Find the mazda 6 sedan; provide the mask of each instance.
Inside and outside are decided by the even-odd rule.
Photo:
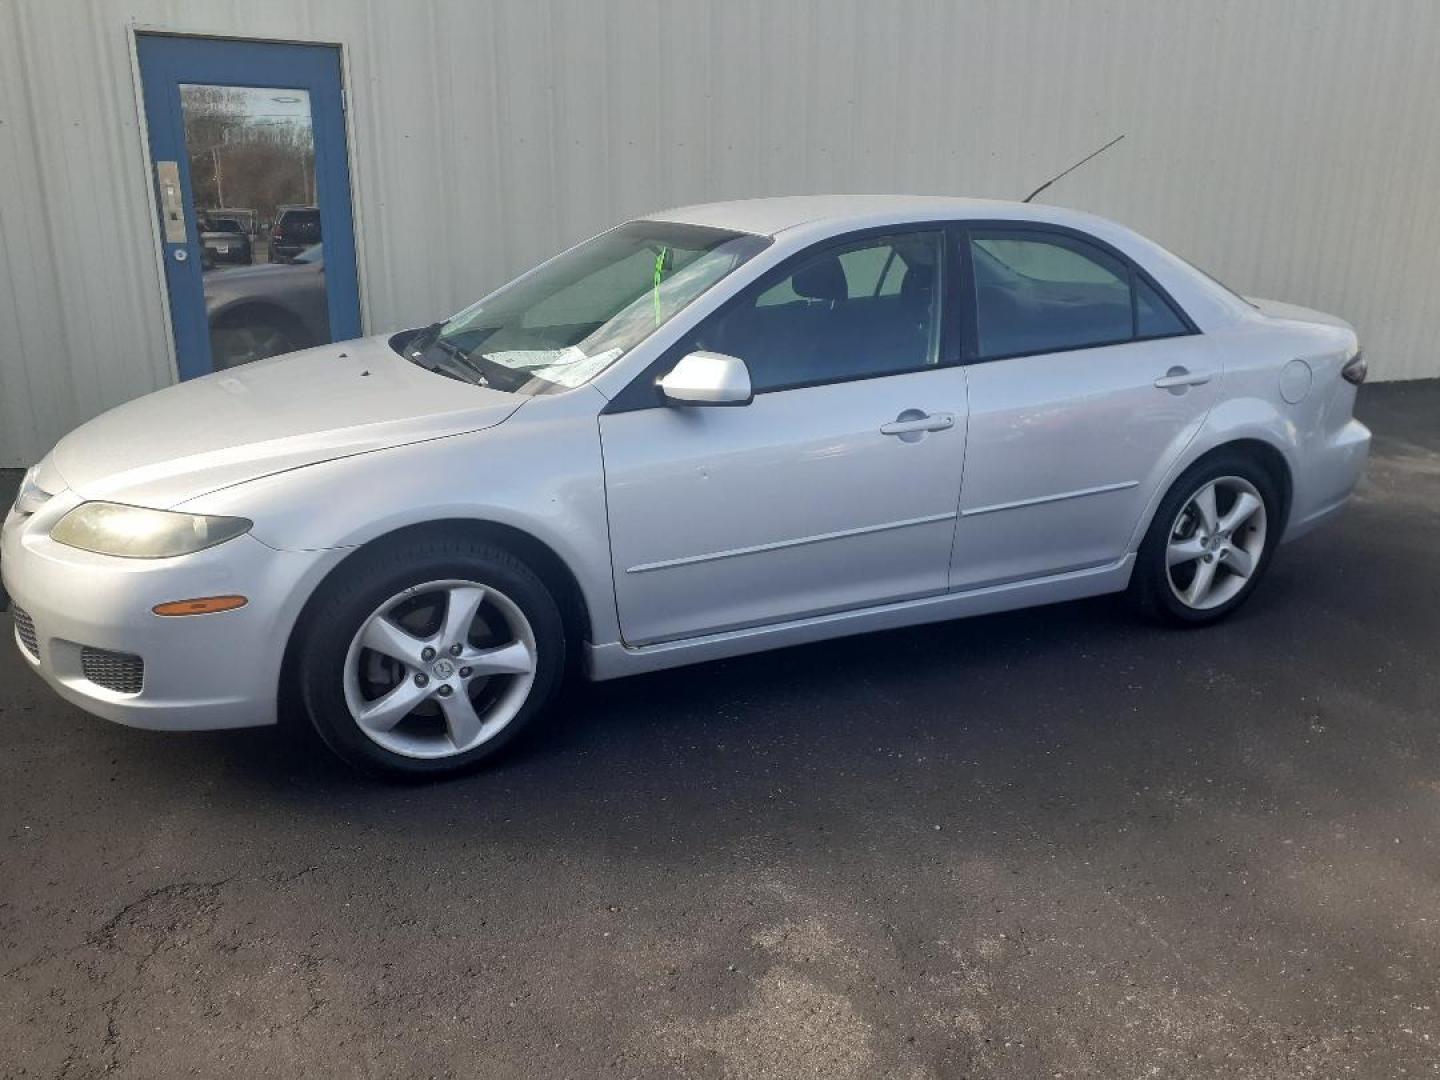
[[[800,197],[693,206],[626,223],[560,254],[456,315],[427,329],[309,349],[193,380],[123,405],[69,434],[27,476],[3,529],[3,573],[23,657],[62,697],[102,717],[138,727],[187,730],[273,724],[281,705],[298,704],[333,751],[361,768],[412,775],[459,771],[493,756],[544,710],[569,671],[598,680],[850,634],[1123,591],[1154,618],[1188,627],[1227,617],[1254,591],[1277,547],[1337,513],[1360,477],[1371,437],[1351,412],[1366,367],[1348,324],[1305,308],[1242,298],[1135,232],[1096,217],[1037,205],[916,197]]]

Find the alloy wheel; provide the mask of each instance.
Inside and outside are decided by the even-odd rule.
[[[536,678],[537,650],[535,633],[521,608],[501,591],[470,580],[443,580],[414,586],[392,596],[375,609],[354,634],[345,659],[344,689],[347,706],[359,730],[382,748],[406,757],[433,759],[461,755],[496,737],[514,719],[524,705]]]
[[[1183,504],[1170,529],[1166,552],[1167,576],[1171,590],[1180,602],[1193,610],[1209,610],[1222,606],[1240,593],[1254,574],[1265,550],[1267,526],[1264,498],[1251,482],[1239,476],[1225,476],[1208,481]]]

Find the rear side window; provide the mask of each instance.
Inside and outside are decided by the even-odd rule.
[[[799,258],[782,278],[764,281],[704,323],[690,340],[689,347],[729,354],[745,360],[756,393],[807,385],[881,376],[923,369],[938,362],[940,329],[942,233],[935,231],[873,237],[840,246],[830,246]]]
[[[1187,329],[1174,310],[1149,283],[1141,279],[1136,279],[1136,322],[1137,336],[1141,338],[1162,337],[1185,333]]]
[[[1026,230],[980,229],[971,231],[971,253],[975,294],[977,351],[980,359],[1076,349],[1186,333],[1189,327],[1165,298],[1126,263],[1096,245],[1065,235]]]

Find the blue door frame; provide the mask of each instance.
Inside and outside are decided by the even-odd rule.
[[[336,341],[360,336],[361,323],[339,47],[190,37],[146,33],[136,37],[152,164],[174,161],[178,165],[185,226],[185,242],[172,242],[165,233],[161,185],[155,174],[151,176],[157,212],[162,217],[161,235],[179,378],[186,379],[210,373],[212,365],[202,274],[201,245],[186,148],[179,86],[187,84],[296,89],[309,93],[315,158],[315,185],[324,243],[325,276],[331,338]]]

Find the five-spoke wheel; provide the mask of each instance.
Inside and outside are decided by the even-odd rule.
[[[308,616],[298,672],[305,705],[316,730],[330,747],[359,767],[392,773],[433,775],[467,768],[497,752],[552,698],[565,665],[565,624],[545,581],[512,553],[487,542],[440,534],[359,552],[327,585]]]
[[[345,662],[346,703],[361,731],[390,752],[413,757],[442,757],[469,751],[502,730],[524,702],[534,678],[536,651],[534,633],[522,610],[502,592],[471,581],[447,580],[421,584],[404,590],[381,603],[354,635]]]
[[[1175,481],[1158,508],[1139,551],[1131,582],[1131,595],[1148,613],[1177,624],[1198,625],[1221,619],[1247,598],[1266,566],[1282,523],[1283,507],[1274,475],[1255,458],[1229,449],[1200,460]]]
[[[1265,504],[1256,486],[1241,476],[1224,476],[1204,484],[1188,500],[1174,519],[1167,548],[1168,579],[1175,596],[1188,607],[1199,610],[1217,608],[1239,593],[1254,572],[1265,547],[1267,535]]]

